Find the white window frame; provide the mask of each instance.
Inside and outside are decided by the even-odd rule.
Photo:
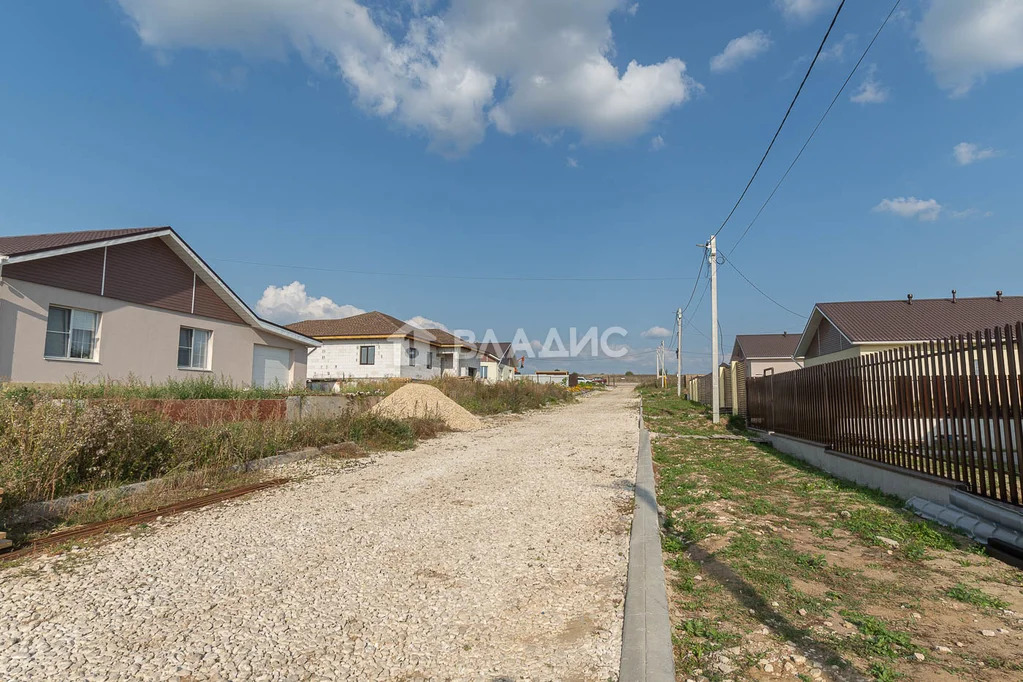
[[[409,366],[416,366],[416,359],[419,353],[418,349],[414,345],[410,345],[407,351],[407,353],[409,360]]]
[[[434,355],[433,351],[427,351],[426,369],[433,369],[433,359]]]
[[[482,379],[488,379],[488,372],[489,366],[481,364],[478,375]]]
[[[101,312],[76,308],[69,306],[51,305],[48,307],[47,324],[44,339],[44,359],[61,361],[82,362],[98,362],[100,320]],[[74,331],[92,331],[92,342],[90,348],[90,353],[88,357],[76,357],[72,354]],[[68,332],[53,331],[49,329],[49,320],[51,312],[55,310],[69,311]],[[63,354],[59,355],[47,354],[46,341],[51,334],[57,334],[66,335]],[[94,323],[90,329],[84,326],[76,326],[76,317],[91,316]]]
[[[179,327],[179,334],[177,364],[178,369],[184,371],[211,371],[212,340],[213,332],[209,330],[184,326]],[[205,350],[203,361],[201,366],[196,365],[195,360],[195,332],[199,332],[206,335]],[[180,359],[180,352],[188,347],[190,360],[188,365],[181,364]],[[185,331],[191,332],[191,336],[189,340],[189,346],[181,346],[181,332]]]

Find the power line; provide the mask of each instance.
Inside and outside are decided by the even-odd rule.
[[[724,228],[735,212],[757,176],[795,105],[818,59],[844,5],[846,0],[842,0],[838,7],[810,65],[789,105],[787,110],[755,170],[744,189],[725,219],[715,233],[716,237]]]
[[[214,258],[210,260],[264,267],[270,267],[363,275],[395,277],[407,277],[419,279],[438,279],[492,281],[539,281],[562,282],[639,282],[662,281],[689,281],[689,277],[535,277],[513,276],[473,276],[394,272],[371,271],[331,268],[307,265],[264,263],[225,258]]]
[[[683,315],[692,301],[698,287],[706,259],[704,254],[701,254],[700,261],[700,267],[697,275],[695,279],[693,289],[687,302],[683,308]]]
[[[896,11],[902,0],[896,0],[890,11],[875,33],[851,71],[837,92],[827,108],[794,158],[769,195],[739,238],[732,246],[728,253],[729,256],[737,247],[752,227],[787,177],[821,126],[859,68],[880,34]]]
[[[746,282],[763,296],[780,308],[792,314],[805,320],[807,317],[785,306],[766,293],[732,263],[731,259],[726,258],[725,263],[731,266]]]

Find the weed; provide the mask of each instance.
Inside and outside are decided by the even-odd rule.
[[[863,635],[863,642],[867,651],[872,656],[887,658],[894,658],[904,653],[911,653],[915,649],[908,634],[890,628],[882,619],[850,610],[844,610],[840,612],[844,618],[855,625]]]
[[[977,588],[960,583],[957,584],[946,590],[944,594],[949,597],[958,601],[980,607],[996,609],[1005,609],[1009,607],[1009,603],[999,598],[989,595]]]

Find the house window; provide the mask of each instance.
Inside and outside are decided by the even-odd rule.
[[[179,332],[178,368],[185,369],[207,370],[209,366],[209,343],[211,335],[211,331],[182,327]]]
[[[408,349],[409,366],[415,366],[416,362],[416,359],[418,355],[418,349],[410,346]]]
[[[485,365],[480,367],[479,374],[480,378],[485,379],[489,378],[488,377],[488,371],[489,367]]]
[[[52,306],[49,308],[44,350],[44,356],[48,358],[91,360],[95,359],[99,313],[63,307]]]
[[[427,369],[432,369],[433,363],[433,355],[434,355],[432,351],[428,351],[427,355],[426,366]]]
[[[360,346],[360,365],[371,365],[375,364],[375,346]]]

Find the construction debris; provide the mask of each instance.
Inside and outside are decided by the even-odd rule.
[[[420,418],[438,418],[454,431],[473,431],[483,428],[484,424],[481,420],[459,405],[434,386],[418,383],[413,383],[400,388],[376,405],[372,411],[379,415],[397,419]]]

